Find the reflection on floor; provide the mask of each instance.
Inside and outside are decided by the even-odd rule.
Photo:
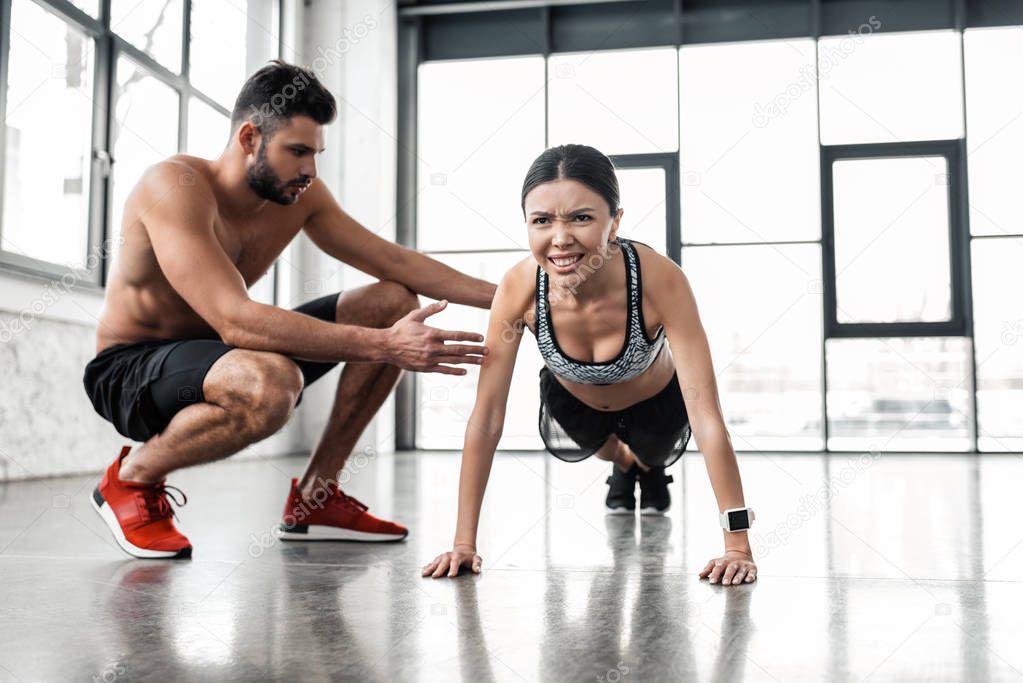
[[[1023,680],[1023,540],[1017,494],[1023,458],[1013,455],[739,455],[746,496],[759,515],[751,537],[760,572],[757,583],[738,586],[711,585],[696,574],[723,549],[714,500],[700,452],[694,452],[673,468],[673,508],[665,518],[605,517],[602,507],[608,465],[594,460],[571,465],[535,454],[501,454],[495,462],[479,531],[484,574],[451,580],[420,579],[419,569],[452,541],[459,461],[456,453],[421,453],[365,456],[353,465],[347,491],[369,504],[372,512],[410,525],[411,534],[403,544],[288,544],[269,535],[283,508],[288,478],[301,470],[300,459],[225,462],[177,473],[169,481],[187,491],[190,503],[178,513],[196,549],[192,561],[131,561],[119,551],[87,503],[96,476],[0,485],[0,681],[122,681],[327,680],[394,681],[670,681]]]

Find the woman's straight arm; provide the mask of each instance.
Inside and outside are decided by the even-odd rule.
[[[460,564],[471,559],[473,570],[478,571],[479,559],[476,555],[477,532],[482,503],[496,449],[502,433],[508,395],[520,341],[525,328],[523,316],[532,297],[532,278],[524,276],[530,264],[523,262],[512,268],[503,278],[494,297],[485,343],[490,350],[481,367],[474,408],[466,425],[459,482],[457,522],[452,552],[440,555],[424,569],[423,574],[456,576]]]

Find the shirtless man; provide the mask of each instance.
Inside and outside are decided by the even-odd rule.
[[[365,505],[342,492],[335,481],[362,432],[396,384],[403,370],[463,375],[467,370],[451,365],[480,364],[486,351],[481,334],[440,330],[423,323],[451,302],[489,309],[497,286],[465,275],[423,255],[380,238],[346,215],[317,176],[315,155],[323,150],[324,127],[336,117],[335,99],[308,70],[275,60],[255,73],[244,85],[233,110],[229,144],[217,160],[177,155],[148,168],[126,201],[118,265],[111,274],[96,340],[97,355],[85,369],[84,386],[96,410],[124,436],[143,443],[136,450],[124,446],[93,493],[93,504],[121,548],[138,558],[190,557],[193,546],[174,526],[165,476],[178,469],[226,457],[282,429],[301,400],[304,387],[345,361],[328,424],[301,478],[293,479],[278,534],[285,539],[400,540],[408,534],[406,527],[370,516]],[[301,229],[326,253],[381,280],[375,284],[322,297],[290,311],[252,301],[245,291],[266,272]],[[417,293],[442,300],[420,309]]]

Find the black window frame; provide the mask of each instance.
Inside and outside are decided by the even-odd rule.
[[[123,55],[154,78],[174,90],[178,97],[177,153],[182,153],[187,147],[189,102],[195,97],[226,117],[230,117],[231,110],[191,85],[189,74],[191,67],[190,53],[192,0],[182,0],[181,71],[176,73],[110,29],[112,0],[100,0],[98,16],[94,17],[75,6],[68,0],[17,0],[21,2],[32,2],[89,36],[95,43],[93,70],[93,99],[89,205],[88,216],[88,241],[85,255],[97,255],[92,268],[76,269],[77,283],[82,289],[102,291],[106,285],[109,255],[104,247],[112,232],[110,222],[113,211],[113,158],[111,135],[118,58]],[[0,250],[0,273],[56,280],[69,272],[65,265]],[[10,18],[14,0],[0,0],[0,25],[5,27],[0,33],[0,114],[5,120],[10,41]],[[285,17],[284,0],[273,0],[274,23],[279,36],[271,58],[282,56]],[[6,123],[0,126],[0,232],[2,229],[6,143]],[[270,273],[273,283],[273,302],[277,303],[278,265],[276,261]]]
[[[666,184],[665,191],[666,245],[667,256],[681,266],[682,235],[681,230],[681,191],[679,171],[680,164],[679,159],[680,151],[670,153],[645,153],[614,155],[608,157],[612,162],[616,169],[640,169],[659,168],[664,171]]]
[[[820,171],[824,314],[824,332],[826,338],[859,338],[969,336],[968,315],[971,297],[969,278],[969,226],[966,211],[964,157],[963,139],[820,146],[821,167]],[[837,282],[835,242],[834,189],[833,166],[836,161],[852,160],[915,158],[921,157],[944,157],[947,165],[947,231],[951,292],[951,315],[948,321],[839,322],[837,314]]]

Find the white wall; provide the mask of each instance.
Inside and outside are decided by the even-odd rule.
[[[94,338],[103,294],[80,286],[58,291],[52,281],[0,271],[0,472],[0,480],[102,471],[126,440],[94,412],[81,384],[84,366],[94,355]],[[396,94],[395,13],[394,2],[363,0],[345,2],[285,0],[285,58],[309,66],[324,66],[321,77],[339,101],[339,118],[327,131],[327,150],[319,164],[319,173],[350,215],[388,239],[394,239]],[[292,307],[322,294],[362,285],[370,279],[335,262],[300,237],[286,253],[279,272],[280,305]],[[325,423],[340,372],[338,368],[307,390],[301,406],[284,430],[234,457],[263,457],[311,450]],[[393,449],[393,397],[356,448]]]
[[[364,225],[389,240],[395,239],[397,90],[396,71],[396,14],[394,2],[387,0],[352,0],[342,3],[320,0],[307,3],[301,36],[295,37],[301,44],[300,63],[313,68],[338,100],[338,120],[327,129],[326,150],[318,163],[318,173],[347,212]],[[372,282],[372,278],[340,264],[303,240],[304,266],[302,301],[327,292],[353,288]],[[372,447],[379,451],[394,450],[393,397],[387,401],[355,450]],[[333,373],[306,391],[307,401],[318,404],[330,404],[336,384]],[[304,436],[315,441],[326,422],[326,411],[308,410],[303,415]]]

